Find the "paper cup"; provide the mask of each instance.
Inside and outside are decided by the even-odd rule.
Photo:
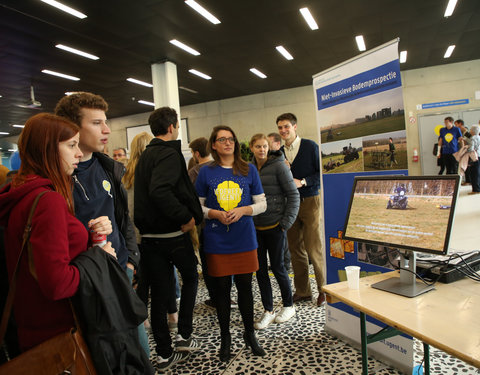
[[[351,289],[359,289],[359,283],[360,267],[356,266],[346,266],[345,269],[347,278],[348,286]]]

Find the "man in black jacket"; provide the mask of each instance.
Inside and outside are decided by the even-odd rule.
[[[118,261],[131,280],[140,258],[134,229],[128,213],[128,200],[126,191],[121,182],[125,169],[123,165],[103,154],[103,148],[108,142],[110,130],[106,122],[106,112],[109,106],[101,96],[86,92],[79,92],[64,97],[57,103],[55,114],[69,119],[80,127],[80,140],[79,147],[84,155],[73,175],[74,183],[74,189],[73,194],[75,206],[75,215],[85,226],[88,230],[98,224],[99,219],[107,217],[111,221],[112,232],[107,238],[115,249]],[[145,351],[149,356],[148,338],[142,324],[139,328],[140,341]]]
[[[188,175],[184,158],[181,152],[181,143],[177,139],[179,131],[178,118],[175,109],[163,107],[156,110],[150,115],[149,122],[154,138],[141,155],[135,171],[134,212],[134,221],[142,236],[142,254],[144,258],[151,287],[151,305],[152,331],[157,345],[158,367],[163,370],[169,368],[175,363],[186,358],[191,350],[197,349],[198,345],[192,336],[192,322],[198,281],[197,262],[191,240],[188,232],[202,221],[203,216],[198,197]],[[178,329],[175,346],[177,351],[173,351],[166,317],[167,311],[168,293],[174,293],[171,289],[174,265],[179,270],[183,282],[179,314]]]

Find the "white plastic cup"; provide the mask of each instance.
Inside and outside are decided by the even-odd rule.
[[[358,266],[346,266],[345,268],[347,279],[349,289],[359,289],[359,285],[360,267]]]

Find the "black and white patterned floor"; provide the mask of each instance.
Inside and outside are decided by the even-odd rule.
[[[238,309],[232,309],[231,322],[232,346],[232,360],[228,363],[223,363],[218,360],[218,350],[220,346],[220,334],[215,310],[208,307],[202,302],[209,298],[205,285],[200,274],[197,302],[194,312],[194,335],[200,344],[200,350],[193,352],[186,361],[177,364],[166,372],[166,374],[213,375],[249,375],[253,374],[288,375],[330,374],[341,375],[354,375],[361,374],[361,355],[360,351],[328,334],[324,331],[325,317],[325,307],[318,307],[312,302],[303,302],[295,305],[297,312],[296,317],[283,324],[272,323],[266,330],[257,331],[257,337],[268,355],[264,357],[256,357],[246,348],[242,338],[243,326]],[[471,375],[480,374],[479,370],[441,351],[431,347],[430,354],[431,374],[466,374]],[[401,372],[369,357],[369,373],[379,375],[393,374],[400,375]],[[263,313],[258,287],[255,277],[253,281],[256,319]],[[415,340],[415,364],[419,365],[423,358],[423,345]],[[271,275],[277,309],[281,308],[280,292],[275,281]],[[152,364],[156,363],[153,337],[149,335]],[[311,279],[312,288],[316,297],[316,283]],[[236,299],[236,289],[232,287],[232,299]]]

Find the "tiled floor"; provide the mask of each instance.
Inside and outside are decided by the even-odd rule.
[[[201,278],[194,315],[194,334],[200,344],[200,350],[194,353],[184,362],[178,364],[166,372],[167,374],[244,375],[257,374],[280,375],[304,375],[317,374],[354,375],[361,374],[361,356],[360,351],[324,332],[325,316],[325,309],[308,302],[297,304],[297,315],[288,322],[281,324],[272,323],[267,329],[257,332],[257,336],[267,353],[267,357],[255,357],[242,341],[243,326],[238,309],[233,309],[231,319],[232,349],[232,359],[227,365],[218,360],[219,338],[219,329],[215,311],[202,302],[208,298],[205,286]],[[480,374],[480,370],[472,367],[438,350],[431,348],[431,364],[432,374],[466,374],[471,375]],[[400,372],[371,358],[369,362],[370,373],[380,375],[392,374],[399,375]],[[261,316],[262,310],[258,288],[254,277],[255,311],[257,317]],[[420,365],[423,356],[421,343],[415,342],[415,363]],[[281,307],[280,294],[275,281],[272,279],[277,306]],[[152,353],[152,362],[155,363],[154,338],[150,338]]]
[[[297,315],[288,322],[281,324],[273,324],[266,329],[257,333],[260,342],[267,352],[267,357],[254,357],[242,341],[243,326],[238,309],[232,310],[231,322],[232,344],[232,359],[227,365],[218,360],[219,338],[219,330],[215,312],[202,303],[208,298],[206,289],[201,277],[194,314],[194,333],[201,345],[200,350],[192,354],[187,361],[178,364],[166,373],[170,374],[241,375],[265,374],[272,375],[304,375],[317,374],[354,375],[361,374],[361,354],[358,350],[324,332],[325,316],[325,309],[308,302],[297,304]],[[470,249],[478,248],[478,230],[480,223],[480,195],[472,196],[467,194],[471,187],[462,187],[457,206],[455,224],[452,235],[451,247],[455,249],[463,248]],[[480,374],[479,370],[435,348],[431,348],[431,373],[453,375],[464,374],[471,375]],[[371,358],[369,362],[370,373],[379,375],[400,374],[400,372]],[[257,318],[261,315],[262,309],[258,287],[254,277],[255,314]],[[421,364],[423,357],[423,345],[415,340],[415,365]],[[277,307],[281,307],[280,294],[275,280],[271,280]],[[155,363],[154,338],[150,337],[152,352],[152,362]],[[317,288],[312,278],[312,289]]]

